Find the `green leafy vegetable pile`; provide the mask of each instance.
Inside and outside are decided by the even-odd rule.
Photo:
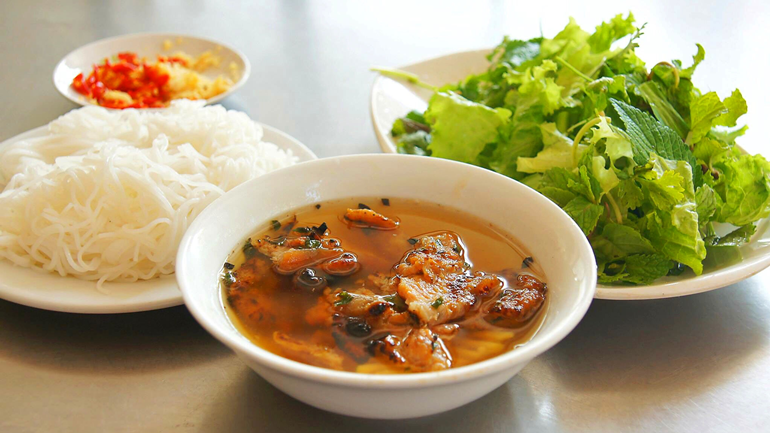
[[[505,38],[490,54],[488,71],[436,89],[425,113],[412,112],[395,122],[392,129],[399,152],[452,159],[482,166],[526,183],[554,201],[575,220],[591,242],[598,262],[599,282],[606,284],[648,284],[664,275],[679,274],[688,267],[698,275],[706,264],[739,258],[736,247],[748,241],[755,231],[755,222],[770,215],[770,166],[762,156],[744,154],[734,141],[747,130],[736,123],[748,108],[738,89],[722,101],[715,92],[703,93],[693,86],[691,77],[706,53],[699,44],[692,64],[686,67],[680,61],[660,62],[649,69],[634,53],[643,28],[636,28],[632,14],[617,16],[598,26],[593,34],[583,31],[573,20],[553,39],[537,38],[524,41]],[[714,222],[734,224],[735,230],[722,238],[715,235]],[[380,70],[384,73],[404,78],[407,73]],[[424,86],[413,76],[406,77]]]

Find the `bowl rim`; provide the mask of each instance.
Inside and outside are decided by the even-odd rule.
[[[583,318],[593,299],[596,289],[596,263],[589,242],[575,222],[555,204],[527,186],[495,172],[467,164],[449,160],[412,155],[388,154],[366,154],[334,157],[305,162],[272,172],[238,186],[207,207],[188,229],[181,241],[176,259],[176,278],[186,306],[196,320],[213,336],[239,354],[245,354],[261,366],[297,378],[335,385],[384,389],[421,387],[445,385],[478,377],[491,375],[527,362],[554,346],[571,332]],[[423,163],[444,166],[443,170],[456,170],[469,172],[477,176],[495,177],[505,181],[520,193],[548,208],[570,227],[571,235],[576,237],[582,251],[580,256],[591,262],[589,268],[593,270],[583,282],[577,284],[578,289],[582,287],[573,310],[565,313],[565,317],[546,333],[540,339],[482,362],[436,372],[413,373],[404,375],[379,375],[333,370],[297,362],[265,350],[249,341],[234,328],[226,332],[218,325],[211,323],[206,312],[198,308],[196,298],[187,287],[197,283],[186,278],[188,266],[187,257],[193,237],[200,231],[206,229],[203,225],[208,215],[229,204],[228,198],[236,197],[241,190],[247,189],[260,182],[270,182],[275,177],[292,175],[295,171],[307,169],[309,165],[324,165],[342,163],[355,163],[373,159],[399,161],[405,158],[421,158]]]
[[[92,103],[86,100],[82,100],[72,97],[57,86],[56,81],[57,72],[67,59],[76,52],[96,45],[111,42],[117,40],[136,37],[159,37],[174,38],[179,37],[189,39],[195,39],[201,41],[209,42],[231,51],[243,61],[244,65],[242,73],[238,81],[234,83],[227,91],[206,100],[206,105],[214,104],[233,94],[246,83],[251,74],[251,65],[246,55],[240,50],[226,43],[210,38],[181,33],[165,32],[138,32],[113,36],[93,41],[78,47],[70,51],[58,61],[53,69],[51,77],[55,89],[65,98],[81,106],[87,106],[91,105],[100,106]],[[149,110],[153,111],[166,109],[164,108],[143,108],[139,110]],[[121,110],[112,108],[102,107],[103,108],[113,110]]]

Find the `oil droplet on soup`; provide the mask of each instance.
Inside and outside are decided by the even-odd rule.
[[[536,258],[523,253],[516,243],[484,221],[455,210],[433,204],[391,197],[343,200],[312,205],[266,223],[226,260],[221,275],[223,303],[233,324],[256,345],[292,360],[325,368],[364,373],[405,373],[443,370],[482,361],[512,350],[530,340],[542,323],[547,310],[548,292]]]

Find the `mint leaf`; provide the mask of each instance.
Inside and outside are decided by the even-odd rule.
[[[618,186],[617,191],[617,198],[619,203],[626,209],[635,209],[641,206],[644,200],[644,195],[641,189],[632,178],[626,180],[622,180]]]
[[[453,93],[435,93],[431,99],[425,117],[432,129],[432,140],[428,148],[432,152],[432,156],[466,162],[473,162],[488,143],[496,142],[498,135],[498,128],[507,122],[511,114],[509,110],[499,108],[492,109],[480,104],[475,103]]]
[[[604,270],[599,276],[599,282],[603,284],[617,283],[636,284],[649,284],[655,280],[666,275],[673,265],[672,261],[660,254],[637,254],[626,257],[623,261],[606,265]]]
[[[589,172],[587,166],[580,166],[578,173],[578,181],[572,181],[568,182],[569,189],[584,196],[593,203],[597,203],[600,199],[603,192],[601,185],[597,179],[591,174]]]
[[[540,44],[543,38],[534,38],[526,41],[518,40],[511,40],[506,36],[502,42],[486,57],[493,63],[493,67],[498,64],[505,63],[514,69],[537,58],[540,53]]]
[[[635,254],[650,254],[656,252],[649,241],[645,239],[638,230],[628,226],[614,223],[607,223],[602,230],[601,235],[591,239],[591,243],[594,248],[596,254],[608,260],[613,260]]]
[[[689,127],[678,110],[670,103],[659,83],[649,81],[642,84],[638,87],[642,97],[650,106],[657,119],[667,126],[672,129],[684,140],[689,132]]]
[[[672,266],[672,262],[665,256],[658,254],[640,254],[630,256],[626,258],[625,263],[624,276],[623,281],[635,284],[649,284],[657,279],[666,275]]]
[[[562,168],[553,168],[546,171],[541,179],[537,189],[538,191],[562,207],[566,206],[570,201],[576,197],[576,193],[570,190],[569,186],[570,182],[578,182],[578,178],[574,174],[567,170]]]
[[[686,161],[690,166],[696,186],[701,184],[702,172],[695,170],[696,160],[689,148],[674,131],[656,120],[648,114],[621,101],[611,99],[612,104],[626,128],[627,133],[633,146],[634,160],[638,165],[645,165],[650,158],[650,154],[654,153],[667,159]]]
[[[582,196],[578,196],[565,205],[563,210],[572,217],[584,233],[585,235],[589,235],[596,226],[599,219],[604,212],[604,207],[592,203]]]
[[[518,179],[522,177],[522,173],[527,173],[518,167],[518,160],[522,157],[530,157],[535,155],[542,147],[542,139],[541,128],[536,124],[532,124],[515,121],[502,127],[499,140],[488,162],[489,167],[499,173]]]

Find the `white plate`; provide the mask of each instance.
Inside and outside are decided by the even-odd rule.
[[[98,314],[135,312],[159,309],[183,304],[182,296],[173,275],[162,278],[131,283],[105,283],[102,291],[97,290],[95,282],[82,280],[72,277],[62,277],[57,274],[47,273],[16,266],[4,259],[0,259],[0,298],[20,304],[43,309],[64,312]],[[298,157],[300,162],[318,159],[314,153],[294,138],[274,128],[261,124],[264,132],[263,140],[275,144],[280,148],[290,150]],[[21,140],[45,135],[47,127],[43,126],[18,135],[0,143],[0,148]]]
[[[647,286],[609,286],[599,285],[596,295],[596,299],[633,300],[656,299],[681,296],[704,292],[731,285],[749,277],[770,266],[770,223],[767,219],[760,222],[757,232],[750,244],[740,247],[744,258],[742,262],[717,269],[712,269],[697,277],[690,270],[681,276],[661,278],[656,284]],[[381,147],[385,153],[396,153],[396,146],[390,134],[393,122],[412,110],[424,111],[433,92],[420,87],[381,76],[376,78],[371,91],[371,113],[373,125]],[[468,75],[484,72],[489,65],[486,56],[491,50],[477,50],[452,54],[397,68],[404,71],[416,74],[426,83],[437,86],[460,81]],[[723,230],[728,229],[724,226],[717,228]]]
[[[220,75],[230,77],[229,65],[233,62],[238,66],[240,77],[228,91],[207,100],[208,104],[216,103],[233,93],[245,83],[250,74],[250,63],[243,53],[236,49],[215,41],[186,35],[163,33],[143,33],[119,36],[100,40],[81,47],[71,52],[58,63],[53,72],[53,81],[56,88],[63,96],[80,105],[91,105],[84,96],[76,92],[71,86],[72,81],[80,72],[87,76],[91,72],[93,64],[100,63],[106,58],[110,58],[121,52],[129,51],[152,60],[156,59],[157,55],[170,55],[177,51],[182,51],[189,55],[196,56],[206,51],[211,51],[221,58],[220,66],[216,68],[212,67],[200,74],[213,79]],[[174,44],[170,50],[163,50],[163,43],[168,40]],[[176,42],[181,37],[181,43]]]

